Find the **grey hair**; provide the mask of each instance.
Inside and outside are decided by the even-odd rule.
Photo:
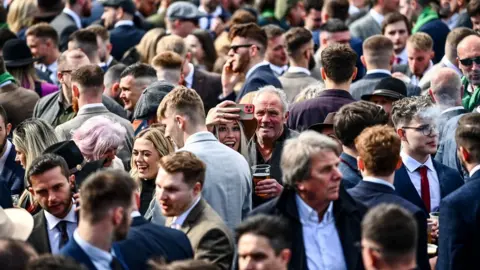
[[[289,111],[289,105],[285,92],[281,89],[275,87],[271,85],[267,85],[258,89],[256,92],[252,102],[255,103],[256,99],[262,95],[264,93],[272,93],[276,94],[279,98],[282,104],[283,109],[283,113],[285,113]]]
[[[338,155],[340,154],[338,144],[334,140],[329,137],[314,131],[303,131],[298,137],[287,140],[284,147],[281,158],[281,168],[283,172],[283,182],[288,185],[294,186],[299,182],[308,179],[310,174],[312,158],[313,156],[325,151],[330,151]]]
[[[409,124],[415,117],[421,117],[423,112],[427,112],[429,108],[433,107],[433,103],[430,96],[417,96],[415,97],[407,97],[400,100],[394,102],[393,104],[391,113],[392,117],[392,121],[396,129],[399,129],[401,125]]]
[[[459,101],[461,94],[462,83],[459,75],[453,70],[449,68],[440,68],[433,76],[431,80],[431,89],[435,97],[437,104],[441,106],[449,106],[447,107],[455,106],[458,101]]]
[[[295,98],[294,103],[300,102],[306,100],[315,98],[319,96],[325,89],[325,85],[320,82],[319,82],[312,84],[308,85],[302,89],[302,90]]]

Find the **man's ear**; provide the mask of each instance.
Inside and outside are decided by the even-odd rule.
[[[197,182],[196,182],[193,188],[194,194],[196,196],[201,193],[202,189],[202,187],[201,183]]]
[[[68,179],[68,181],[72,190],[76,189],[75,188],[75,175],[73,174],[71,174]]]
[[[112,50],[113,47],[111,43],[109,41],[106,45],[106,50],[108,54],[110,54]]]
[[[365,56],[363,55],[361,56],[360,57],[361,62],[365,68],[367,66],[366,63]]]
[[[325,81],[327,77],[326,74],[326,73],[323,67],[320,69],[321,73],[322,79]]]
[[[60,83],[63,84],[63,74],[61,72],[57,71],[57,78]]]
[[[280,253],[280,255],[279,253],[281,259],[284,263],[286,265],[288,264],[291,258],[291,250],[289,249],[283,249]]]
[[[127,215],[126,214],[125,210],[121,207],[117,207],[113,209],[112,223],[113,221],[114,226],[117,226],[122,223],[123,217],[123,215]]]
[[[437,102],[433,93],[433,92],[431,88],[429,88],[428,91],[429,96],[430,96],[434,103],[436,103]]]
[[[352,75],[351,81],[352,79],[352,81],[355,80],[356,76],[357,78],[358,68],[356,67],[355,66],[354,71]]]
[[[399,137],[400,137],[401,141],[406,141],[405,132],[403,129],[399,128],[400,129],[396,129],[396,132]]]
[[[461,156],[465,162],[469,162],[471,158],[470,158],[471,156],[469,152],[464,147],[460,146],[459,148],[459,152]]]
[[[365,165],[363,160],[359,155],[357,158],[357,166],[360,171],[364,171],[365,169]]]
[[[77,85],[73,84],[72,85],[72,90],[73,96],[78,98],[79,96],[79,90]]]
[[[30,186],[29,185],[28,190],[33,196],[35,196],[35,192],[33,188]]]
[[[328,16],[327,12],[322,11],[321,14],[322,23],[326,23],[328,21],[329,17],[329,14]]]
[[[178,127],[180,130],[184,130],[185,128],[185,123],[186,125],[184,117],[180,115],[175,115],[175,123]]]
[[[430,59],[434,59],[435,55],[435,53],[432,49],[430,56]]]
[[[395,169],[397,170],[401,168],[403,164],[403,162],[400,156],[399,158]]]
[[[6,126],[6,131],[7,137],[10,133],[12,128],[12,124],[10,123],[9,122]]]
[[[286,124],[289,117],[289,112],[287,112],[289,111],[285,112],[284,123],[285,124]]]

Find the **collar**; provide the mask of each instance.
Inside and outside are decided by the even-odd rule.
[[[290,66],[287,71],[291,73],[304,73],[308,75],[309,77],[311,74],[311,73],[307,68],[295,66]]]
[[[463,75],[463,74],[461,70],[444,56],[441,61],[445,66],[450,68],[453,69],[461,78]]]
[[[199,202],[201,198],[200,194],[197,199],[195,201],[189,208],[189,209],[184,212],[179,216],[177,217],[173,217],[171,226],[176,225],[179,227],[181,227],[190,213],[193,209]]]
[[[269,65],[269,62],[268,62],[264,60],[265,61],[261,61],[263,62],[258,63],[251,68],[249,70],[247,73],[245,78],[248,79],[255,70],[260,67],[265,65]]]
[[[366,73],[367,75],[370,74],[378,74],[378,73],[391,75],[391,71],[383,69],[370,69],[372,70],[368,70]]]
[[[217,6],[215,10],[211,13],[208,13],[201,4],[198,8],[198,10],[203,12],[211,16],[212,17],[219,17],[222,13],[222,9],[220,5]]]
[[[479,112],[480,114],[480,106],[478,106],[476,110],[478,114]]]
[[[325,213],[321,222],[318,218],[318,214],[316,211],[303,201],[303,199],[297,194],[295,194],[295,199],[297,203],[298,211],[300,219],[303,225],[304,224],[308,222],[319,223],[329,223],[333,221],[334,220],[333,209],[333,202],[330,202],[326,212]]]
[[[415,172],[418,168],[422,166],[426,166],[429,170],[434,171],[436,171],[435,170],[430,154],[426,162],[423,164],[417,161],[402,151],[400,154],[403,162],[408,171],[411,173]]]
[[[129,20],[122,20],[118,21],[116,24],[115,22],[114,28],[116,28],[122,26],[134,26],[134,25],[133,21]]]
[[[184,78],[188,86],[189,85],[191,86],[189,87],[190,89],[193,84],[194,69],[194,65],[190,63],[188,63],[189,68],[190,70],[186,77]]]
[[[363,177],[363,181],[370,182],[387,186],[395,190],[395,189],[394,185],[385,180],[382,179],[369,176],[365,176],[367,177]]]
[[[396,57],[400,57],[398,58],[402,59],[402,61],[408,62],[408,56],[407,52],[406,47],[405,47],[400,54],[396,55]]]
[[[86,104],[81,107],[77,113],[77,115],[86,110],[90,108],[95,108],[106,107],[102,104],[104,103],[93,103],[91,104]]]
[[[384,16],[380,14],[377,12],[372,8],[373,9],[370,9],[369,13],[373,18],[379,25],[382,25],[383,19],[384,21]]]
[[[44,214],[47,221],[48,230],[53,230],[57,226],[60,221],[64,220],[71,223],[77,223],[77,216],[75,212],[75,207],[73,203],[72,204],[68,213],[65,217],[61,219],[54,216],[48,212],[44,210]]]
[[[58,61],[54,61],[54,62],[47,66],[47,68],[51,71],[56,71],[58,68]]]
[[[109,57],[107,61],[105,62],[100,62],[98,65],[98,66],[103,67],[108,67],[111,63],[113,60],[113,58],[110,54]]]
[[[13,83],[12,81],[7,81],[5,82],[1,84],[0,83],[0,88],[4,87]]]
[[[206,138],[210,140],[217,140],[215,136],[210,132],[206,131],[203,131],[195,133],[188,137],[184,144],[184,147],[197,141],[202,140]]]
[[[454,107],[453,107],[446,109],[445,110],[440,113],[443,114],[444,114],[451,111],[463,109],[465,108],[462,106],[456,106]]]
[[[81,20],[79,16],[72,10],[66,7],[63,9],[63,13],[65,13],[71,17],[74,21],[78,29],[81,29],[82,27]]]
[[[471,177],[478,171],[480,171],[480,164],[476,165],[471,171],[470,170],[469,177]]]
[[[139,211],[135,210],[133,212],[132,210],[131,217],[132,219],[136,217],[141,217],[141,213]]]
[[[459,13],[454,13],[452,16],[444,21],[451,30],[454,28],[457,23],[459,15]]]
[[[145,20],[145,18],[142,13],[137,10],[136,12],[135,10],[135,16],[139,17],[140,19]]]
[[[80,247],[87,255],[91,260],[92,262],[97,261],[107,261],[109,265],[110,264],[113,258],[112,254],[96,247],[92,245],[86,241],[82,239],[78,232],[78,227],[74,232],[73,236],[75,240]]]
[[[273,72],[277,74],[279,76],[281,76],[288,68],[288,66],[287,65],[281,66],[277,66],[273,64],[269,63],[269,65]]]
[[[350,15],[356,14],[356,13],[360,12],[360,9],[354,5],[352,4],[349,5],[349,9],[348,11]]]

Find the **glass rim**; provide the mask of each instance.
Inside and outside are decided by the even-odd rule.
[[[253,170],[256,169],[260,169],[260,168],[264,169],[265,168],[269,168],[272,166],[268,164],[261,164],[259,165],[255,165],[251,166],[252,171]]]

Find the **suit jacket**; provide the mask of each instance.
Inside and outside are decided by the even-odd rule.
[[[348,189],[355,187],[356,185],[362,181],[362,175],[360,171],[358,169],[357,162],[356,158],[349,155],[345,153],[343,153],[339,156],[341,161],[338,167],[338,168],[342,174],[342,181],[345,188]]]
[[[422,92],[427,90],[430,88],[432,77],[442,68],[448,67],[442,62],[442,61],[432,66],[423,76],[420,81],[418,86],[421,88]]]
[[[449,138],[448,135],[453,135],[454,138],[454,133],[446,135],[450,131],[448,131],[444,134],[444,131],[447,126],[447,124],[449,120],[458,116],[463,116],[463,114],[468,113],[468,111],[462,107],[463,108],[459,108],[445,112],[441,113],[439,117],[438,118],[438,125],[437,123],[439,134],[439,141],[441,145],[442,141],[443,135],[448,136],[445,138]],[[452,126],[448,126],[449,129]]]
[[[31,118],[34,111],[34,107],[39,98],[38,94],[31,90],[28,90],[15,84],[14,82],[10,84],[0,88],[0,104],[5,110],[7,114],[9,122],[12,124],[12,130],[14,130],[20,123],[26,119]]]
[[[200,199],[200,200],[191,211],[180,228],[186,234],[192,245],[195,255],[195,260],[206,260],[213,263],[222,269],[227,270],[231,267],[234,251],[234,243],[230,231],[221,218],[210,206],[204,199]],[[172,218],[167,218],[166,225],[170,226],[173,222]]]
[[[7,187],[6,182],[0,175],[0,207],[5,209],[8,208],[12,208],[13,206],[11,194],[10,189]]]
[[[264,86],[271,85],[275,86],[277,88],[282,88],[282,85],[269,66],[269,65],[265,64],[260,66],[253,71],[248,78],[246,78],[245,82],[236,98],[237,102],[239,102],[243,96],[250,92],[256,91],[260,88]]]
[[[50,25],[55,29],[58,34],[59,38],[59,47],[61,51],[65,51],[67,49],[68,45],[69,38],[72,33],[78,30],[79,30],[73,18],[69,15],[63,12],[60,13],[60,14],[55,17],[53,21],[50,22]]]
[[[132,219],[132,223],[126,240],[121,241],[117,243],[119,248],[124,256],[125,262],[130,269],[148,269],[147,262],[153,258],[162,258],[169,262],[180,260],[184,260],[193,258],[193,251],[188,238],[183,232],[166,227],[150,223],[141,216]]]
[[[418,32],[423,32],[429,35],[432,39],[434,41],[433,48],[435,55],[433,62],[436,63],[440,62],[445,53],[445,45],[447,37],[450,31],[449,27],[440,19],[435,19],[428,22],[421,26]]]
[[[368,94],[372,94],[376,86],[382,79],[387,78],[392,76],[384,73],[372,73],[366,75],[361,79],[352,84],[350,88],[350,92],[355,100],[361,100],[361,96]],[[407,88],[407,96],[419,96],[421,92],[420,87],[410,84],[406,84]]]
[[[51,249],[47,229],[47,222],[44,213],[43,209],[38,212],[38,213],[34,215],[34,227],[32,232],[27,240],[37,252],[37,253],[42,254],[47,253],[51,253]]]
[[[476,269],[478,266],[478,261],[476,257],[480,252],[480,247],[478,244],[480,241],[480,231],[477,229],[480,228],[480,172],[476,172],[464,186],[453,192],[442,200],[440,208],[441,213],[439,222],[440,226],[439,245],[439,251],[437,265],[438,270]]]
[[[0,177],[5,183],[9,190],[10,190],[12,195],[21,195],[25,188],[24,178],[25,174],[25,171],[21,165],[15,161],[16,152],[15,147],[12,143],[12,147],[8,155],[4,165],[3,171],[1,173]]]
[[[62,102],[61,88],[60,90],[54,93],[48,95],[40,99],[35,106],[33,112],[33,118],[40,118],[47,121],[51,126],[64,110]],[[102,102],[109,111],[121,117],[126,119],[127,117],[126,111],[114,100],[108,96],[102,95]]]
[[[428,216],[429,214],[421,198],[410,179],[405,165],[402,164],[402,167],[396,171],[395,176],[394,184],[396,192],[402,197],[415,205],[424,211]],[[458,171],[432,160],[434,166],[437,173],[440,187],[440,194],[441,198],[443,198],[457,189],[462,186],[464,182]]]
[[[110,40],[112,45],[112,49],[111,54],[116,60],[120,61],[122,58],[124,53],[129,49],[134,46],[138,44],[144,35],[146,31],[139,29],[134,26],[122,25],[123,26],[116,27],[110,30]]]
[[[296,96],[307,86],[316,83],[321,83],[311,76],[307,74],[302,72],[294,73],[286,71],[283,75],[279,77],[281,83],[284,91],[287,96],[288,101],[293,102]]]
[[[347,192],[356,200],[370,208],[382,203],[392,203],[400,206],[409,211],[415,218],[418,228],[417,251],[417,264],[420,269],[429,270],[430,268],[427,251],[427,223],[426,221],[427,217],[423,210],[414,205],[410,202],[404,199],[395,193],[395,190],[385,185],[364,181],[363,180]]]
[[[192,88],[197,91],[201,98],[204,104],[205,114],[208,114],[209,110],[214,107],[219,103],[219,97],[222,93],[222,89],[221,76],[217,74],[203,70],[198,68],[194,68]]]
[[[361,237],[360,228],[361,221],[366,211],[364,206],[355,202],[342,186],[339,192],[339,199],[333,202],[333,212],[335,219],[335,225],[341,242],[347,268],[348,270],[364,269],[360,250],[356,247],[356,243],[360,241]],[[252,211],[251,215],[263,214],[281,216],[288,220],[290,227],[293,241],[291,246],[292,254],[288,267],[289,270],[308,269],[303,238],[303,231],[295,198],[296,193],[292,187],[286,187],[283,191],[280,196],[271,201],[260,206]]]
[[[78,114],[72,119],[56,127],[55,131],[61,140],[71,140],[72,136],[72,132],[79,128],[83,123],[89,119],[95,116],[104,116],[112,120],[117,123],[121,124],[126,130],[126,136],[124,142],[123,148],[118,152],[118,156],[125,164],[129,164],[131,157],[132,150],[133,146],[133,127],[129,121],[111,112],[104,106],[98,106],[96,107],[90,107],[83,110],[79,110]]]
[[[355,100],[350,93],[344,90],[334,89],[329,89],[321,92],[319,96],[315,98],[296,103],[291,107],[287,125],[291,129],[296,130],[301,132],[307,129],[314,124],[323,123],[328,113],[336,112],[344,105],[354,102]]]
[[[381,34],[381,27],[369,13],[352,23],[349,27],[352,36],[357,37],[364,41],[368,38],[374,35]]]

